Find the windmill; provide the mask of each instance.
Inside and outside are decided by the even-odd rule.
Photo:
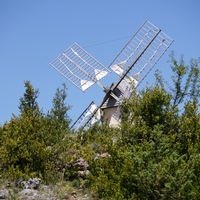
[[[104,66],[76,43],[63,52],[55,59],[50,63],[57,71],[70,81],[83,92],[93,85],[98,84],[103,90],[106,93],[104,98],[98,106],[92,101],[72,126],[76,129],[84,128],[91,124],[100,121],[102,111],[103,113],[103,123],[106,123],[111,126],[117,126],[120,121],[120,106],[124,99],[131,97],[133,85],[136,89],[145,78],[162,56],[173,42],[171,38],[158,28],[147,20],[146,20],[114,59],[108,68]],[[110,74],[111,71],[115,72],[120,77],[116,82],[112,83],[110,87],[107,87],[101,84],[100,80],[104,77]]]

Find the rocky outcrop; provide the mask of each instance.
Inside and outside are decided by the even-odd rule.
[[[66,200],[76,200],[77,198],[77,193],[76,192],[72,192],[72,193],[66,196],[65,199]]]
[[[21,179],[17,180],[15,185],[17,185],[15,186],[21,188],[26,189],[38,189],[38,187],[39,187],[41,183],[41,179],[37,178],[31,178],[26,181],[24,181]]]
[[[41,185],[42,181],[40,178],[30,178],[27,180],[19,179],[15,181],[15,183],[6,182],[4,187],[0,189],[0,200],[3,199],[14,199],[25,200],[23,199],[30,200],[39,200],[37,199],[44,200],[58,200],[60,199],[65,200],[63,199],[70,200],[76,200],[87,199],[90,197],[87,195],[80,195],[83,197],[79,198],[77,193],[76,192],[68,193],[66,190],[65,196],[64,194],[62,198],[56,196],[53,192],[51,187],[42,184]],[[87,161],[82,158],[79,158],[69,165],[68,164],[68,169],[66,168],[65,170],[70,170],[74,171],[75,179],[78,178],[84,179],[86,175],[90,173],[89,169],[89,165]],[[57,190],[57,184],[56,183],[53,190]]]
[[[82,177],[83,179],[84,176],[89,174],[91,172],[88,170],[89,166],[88,162],[83,159],[84,158],[80,158],[78,159],[70,165],[73,170],[77,172],[77,176],[80,177]]]
[[[26,181],[19,179],[14,183],[5,181],[4,185],[2,181],[1,180],[0,193],[0,200],[16,199],[21,200],[86,200],[91,199],[91,195],[82,193],[81,189],[76,190],[78,191],[69,192],[68,189],[68,184],[66,184],[66,188],[63,188],[63,182],[61,189],[59,186],[60,183],[52,185],[49,185],[49,186],[41,184],[41,179],[35,178],[31,178]],[[85,167],[87,163],[81,161],[78,165],[78,167],[80,163],[81,167],[83,163],[85,163]]]
[[[94,159],[96,160],[100,158],[103,158],[110,157],[110,154],[107,152],[101,152],[97,154]]]
[[[77,159],[74,163],[73,161],[72,166],[81,171],[83,171],[87,170],[87,169],[89,166],[88,162],[83,159],[84,158],[81,158]]]
[[[0,199],[8,199],[10,191],[10,190],[5,189],[1,189],[0,192]]]

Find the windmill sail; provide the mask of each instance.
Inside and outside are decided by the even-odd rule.
[[[98,108],[96,104],[92,101],[79,117],[74,123],[71,128],[75,129],[76,130],[77,130],[82,127],[83,127],[83,126],[88,120],[92,115],[92,118],[90,120],[90,124],[93,124],[100,121],[101,117],[100,109]]]
[[[74,44],[63,52],[54,60],[50,63],[52,66],[54,68],[61,74],[71,82],[82,91],[86,90],[94,84],[97,83],[102,87],[104,87],[98,81],[111,72],[98,61],[83,49],[76,43],[74,43]]]
[[[137,87],[141,82],[147,75],[154,66],[159,60],[172,43],[173,41],[171,38],[158,28],[148,21],[146,20],[145,22],[133,36],[112,62],[110,68],[116,73],[123,79],[128,73],[132,75],[139,74],[139,77]]]

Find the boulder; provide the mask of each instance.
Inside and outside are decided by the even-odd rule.
[[[9,193],[9,191],[5,189],[1,189],[3,190],[0,190],[0,199],[8,199]]]
[[[66,200],[73,200],[77,199],[77,193],[76,192],[72,192],[71,194],[66,196],[65,199]]]
[[[86,171],[89,166],[88,162],[83,159],[84,158],[80,158],[78,159],[71,165],[80,171]]]
[[[18,187],[25,189],[37,189],[41,183],[41,179],[37,178],[29,178],[28,181],[24,181],[21,179],[17,180],[15,184],[17,188]]]
[[[82,158],[80,158],[78,159],[71,164],[70,163],[69,168],[74,170],[76,173],[75,177],[76,176],[83,178],[86,178],[84,177],[90,173],[90,171],[88,169],[89,165],[87,161],[86,161]]]

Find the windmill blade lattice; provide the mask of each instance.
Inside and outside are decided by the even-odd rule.
[[[50,63],[57,71],[70,81],[77,87],[81,90],[84,91],[96,83],[100,85],[100,86],[104,88],[99,81],[101,79],[109,73],[110,71],[105,67],[98,61],[83,49],[76,43],[73,44],[73,45],[63,52],[54,60]]]
[[[77,130],[82,127],[83,127],[83,124],[87,124],[88,119],[91,119],[89,120],[91,125],[95,123],[96,122],[97,122],[101,119],[101,115],[100,110],[94,102],[92,101],[89,105],[83,112],[77,120],[76,120],[72,126],[75,130]]]
[[[154,66],[159,60],[172,43],[174,41],[163,32],[151,23],[149,21],[145,21],[145,22],[133,36],[113,61],[110,66],[111,69],[121,77],[123,80],[128,73],[134,76],[138,76],[136,86],[138,86],[141,82],[147,75]],[[120,79],[119,83],[122,80]]]

